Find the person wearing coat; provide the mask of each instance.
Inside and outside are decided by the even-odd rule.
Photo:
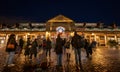
[[[24,42],[23,38],[21,37],[19,40],[19,45],[18,49],[19,47],[19,52],[18,56],[20,56],[21,52],[22,53]]]
[[[81,58],[81,54],[82,42],[80,41],[82,38],[80,35],[79,36],[75,30],[74,35],[72,38],[71,42],[73,49],[74,47],[75,55],[76,67],[78,68],[79,66],[82,70]]]
[[[55,51],[57,55],[57,64],[58,66],[62,66],[62,59],[63,47],[63,41],[61,37],[60,38],[60,34],[59,33],[56,39]]]
[[[25,54],[25,60],[27,55],[28,59],[29,57],[31,45],[31,41],[30,38],[27,38],[27,43],[25,49],[24,56]]]
[[[89,53],[90,41],[87,39],[85,39],[85,46],[84,47],[86,51],[86,55],[88,56],[85,57],[89,58]]]
[[[15,34],[11,34],[9,37],[6,47],[6,51],[8,54],[6,62],[6,66],[14,66],[15,64],[13,62],[15,54],[16,49],[17,47],[17,43],[15,39]]]
[[[37,50],[38,44],[37,43],[37,39],[35,39],[32,43],[32,47],[30,49],[30,59],[32,59],[32,56],[33,54],[35,59],[37,56]]]
[[[51,55],[51,49],[52,47],[50,38],[48,37],[46,41],[46,56],[47,56],[49,52],[49,59]]]

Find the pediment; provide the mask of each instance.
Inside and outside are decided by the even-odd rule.
[[[66,17],[63,15],[59,15],[47,21],[50,22],[73,22],[73,20],[69,19],[71,18]]]

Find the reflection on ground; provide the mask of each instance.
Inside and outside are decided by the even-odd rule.
[[[63,64],[61,68],[57,68],[56,65],[56,55],[53,48],[51,51],[51,58],[49,62],[50,66],[47,69],[43,70],[40,68],[39,63],[39,59],[33,59],[32,63],[27,57],[25,60],[24,51],[19,57],[16,53],[15,60],[15,62],[16,66],[9,68],[10,67],[6,67],[2,66],[4,65],[7,53],[1,48],[0,53],[0,58],[1,56],[0,61],[1,61],[0,66],[0,71],[3,72],[43,72],[41,71],[48,72],[79,72],[79,71],[81,72],[81,69],[76,69],[75,63],[74,52],[73,50],[71,53],[70,63],[68,65],[68,62],[66,60],[66,54],[63,54],[63,60],[62,62]],[[86,58],[86,54],[84,49],[82,49],[82,59],[81,57],[82,61],[82,67],[84,72],[120,72],[120,49],[108,48],[96,48],[95,50],[94,48],[93,54],[90,58]],[[42,50],[38,53],[41,54],[43,50]],[[49,57],[48,58],[49,60]]]

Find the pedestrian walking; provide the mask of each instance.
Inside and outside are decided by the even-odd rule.
[[[89,48],[89,54],[92,55],[93,53],[93,48],[97,47],[96,46],[96,42],[94,40],[90,43]]]
[[[97,42],[93,39],[91,43],[91,46],[94,51],[96,50],[96,48]]]
[[[51,54],[51,50],[52,46],[51,41],[49,37],[47,37],[46,44],[46,56],[48,57],[47,55],[49,54],[49,59],[50,61]]]
[[[75,55],[76,67],[80,66],[81,70],[82,69],[81,60],[81,49],[84,45],[82,44],[84,44],[82,40],[82,37],[80,35],[79,36],[75,30],[74,35],[72,38],[72,39],[71,43],[74,49],[75,53]]]
[[[56,39],[55,51],[57,55],[57,66],[62,67],[62,59],[63,47],[63,41],[61,37],[60,38],[60,34],[59,33]]]
[[[25,57],[29,58],[30,52],[30,48],[32,47],[30,38],[28,38],[27,41],[27,43],[25,47],[25,53],[24,51],[25,59],[27,58]]]
[[[89,53],[90,41],[87,39],[85,39],[85,46],[84,47],[86,51],[86,57],[89,58]]]
[[[35,40],[32,42],[32,45],[30,49],[30,60],[31,58],[31,61],[34,54],[34,59],[36,59],[37,55],[37,50],[38,44],[37,43],[37,39],[33,39]]]
[[[42,42],[42,47],[45,52],[46,50],[46,39],[44,38]]]
[[[40,36],[38,36],[37,39],[38,48],[38,52],[40,52],[42,48],[42,40]]]
[[[6,61],[6,65],[9,66],[14,66],[15,64],[13,62],[15,54],[16,49],[17,47],[17,43],[15,39],[15,34],[11,34],[8,39],[8,41],[6,47],[6,51],[8,54],[7,60]]]
[[[20,56],[21,52],[22,53],[24,42],[23,38],[21,37],[19,40],[19,48],[18,46],[19,50],[18,56]]]

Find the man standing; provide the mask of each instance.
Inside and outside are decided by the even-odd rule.
[[[62,65],[62,59],[63,47],[63,41],[61,37],[60,38],[60,34],[59,33],[56,40],[55,51],[57,55],[57,65],[61,67]]]
[[[79,65],[82,70],[81,59],[81,48],[83,47],[80,40],[82,39],[82,37],[78,35],[76,31],[74,33],[74,37],[73,35],[71,43],[75,51],[75,55],[76,65],[77,69]]]
[[[47,56],[49,52],[49,59],[50,61],[51,53],[51,47],[52,49],[51,41],[49,37],[47,37],[46,44],[46,56]]]

